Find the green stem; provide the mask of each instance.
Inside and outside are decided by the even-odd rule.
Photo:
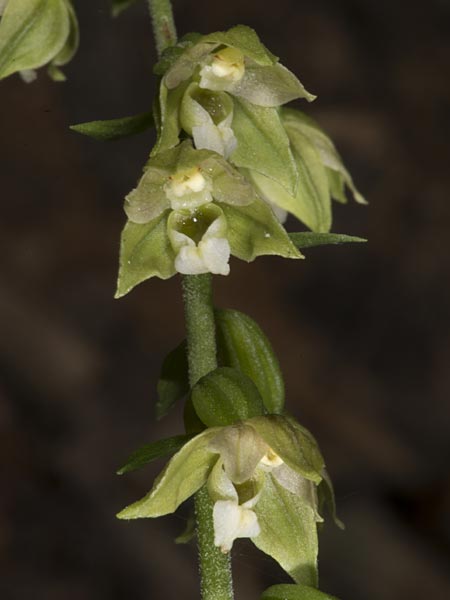
[[[158,56],[161,56],[162,51],[169,46],[173,45],[177,42],[177,37],[172,8],[171,4],[171,0],[148,0],[153,29]]]
[[[204,275],[184,276],[183,281],[183,292],[185,309],[190,383],[192,387],[201,377],[217,367],[215,331],[215,326],[212,297],[212,277],[209,273]],[[195,501],[197,524],[197,533],[200,567],[202,600],[233,600],[233,592],[230,555],[222,553],[214,544],[214,533],[212,515],[212,504],[205,487],[196,494]]]

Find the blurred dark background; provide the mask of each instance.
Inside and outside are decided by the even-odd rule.
[[[313,105],[298,104],[319,120],[332,136],[370,207],[336,205],[334,231],[369,237],[369,245],[311,249],[302,263],[262,257],[250,265],[233,260],[230,277],[216,277],[216,304],[243,310],[260,322],[277,350],[286,379],[289,410],[318,437],[336,486],[339,511],[348,528],[344,534],[329,523],[321,535],[321,588],[345,600],[442,600],[450,598],[448,567],[450,530],[449,427],[450,349],[448,333],[449,275],[448,231],[450,56],[450,2],[382,2],[374,0],[229,0],[215,4],[198,0],[174,0],[178,32],[223,30],[239,22],[253,26],[266,44],[319,97]],[[114,469],[140,444],[182,431],[180,410],[158,424],[154,421],[155,384],[163,356],[184,337],[179,278],[145,283],[121,301],[113,300],[124,195],[134,186],[153,141],[150,134],[106,145],[69,133],[68,124],[146,111],[155,92],[151,69],[156,57],[144,1],[112,21],[107,0],[77,1],[82,37],[80,52],[66,70],[68,83],[54,85],[41,70],[37,83],[24,85],[17,76],[0,83],[1,263],[0,310],[0,593],[2,600],[198,599],[195,546],[176,546],[172,540],[184,528],[189,507],[163,519],[123,523],[113,518],[117,511],[146,492],[163,462],[131,476],[117,477]],[[289,579],[268,559],[243,540],[234,551],[238,600],[256,599],[265,586]]]

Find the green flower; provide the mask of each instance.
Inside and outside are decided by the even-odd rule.
[[[125,211],[129,219],[122,236],[119,280],[117,296],[124,295],[138,283],[152,276],[167,278],[178,272],[185,274],[198,274],[208,272],[225,275],[229,273],[229,254],[250,262],[262,254],[274,254],[291,258],[302,258],[300,254],[265,202],[256,196],[250,183],[220,155],[210,150],[195,150],[190,141],[186,140],[174,148],[151,157],[136,188],[127,195],[125,201]]]
[[[297,187],[298,173],[290,148],[289,141],[279,115],[279,106],[297,98],[315,99],[305,89],[298,79],[287,69],[265,48],[254,31],[248,27],[240,25],[229,30],[204,36],[192,35],[183,40],[176,46],[167,49],[155,71],[162,76],[158,100],[155,106],[156,123],[158,132],[157,142],[152,152],[153,156],[179,144],[181,130],[191,136],[196,148],[213,150],[228,159],[235,167],[253,169],[279,183],[290,193],[295,194]]]
[[[345,187],[349,188],[358,203],[365,204],[365,200],[355,187],[353,181],[332,141],[313,119],[298,110],[282,108],[281,118],[289,139],[299,175],[299,181],[296,194],[292,195],[276,181],[253,169],[244,170],[246,175],[252,182],[260,197],[268,202],[282,223],[289,213],[293,214],[314,232],[329,232],[332,224],[332,199],[346,203]]]
[[[0,80],[14,73],[19,73],[26,82],[36,79],[35,69],[48,65],[48,73],[56,82],[66,79],[60,68],[71,60],[78,47],[79,39],[79,30],[76,15],[70,0],[7,0],[0,3],[0,13],[2,17],[0,23]]]
[[[185,444],[173,457],[156,481],[151,491],[142,499],[121,511],[117,517],[124,519],[156,517],[174,512],[180,504],[206,484],[213,505],[214,543],[224,552],[229,552],[236,538],[249,537],[257,547],[273,557],[297,582],[312,586],[317,584],[317,522],[323,520],[319,517],[316,488],[323,478],[324,462],[316,443],[310,433],[289,417],[271,415],[251,418],[229,426],[206,429]]]

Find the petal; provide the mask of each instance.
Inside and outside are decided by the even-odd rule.
[[[214,504],[213,513],[214,535],[214,544],[220,548],[225,553],[231,550],[233,543],[236,538],[248,537],[252,538],[259,535],[260,529],[257,517],[254,511],[240,506],[236,503],[231,501],[218,501]]]
[[[215,502],[219,500],[227,500],[238,503],[238,494],[232,482],[226,473],[223,466],[223,461],[219,459],[212,470],[207,482],[209,497]]]
[[[249,480],[253,475],[258,464],[268,449],[267,445],[255,431],[253,428],[243,423],[224,428],[210,443],[209,447],[210,451],[219,453],[224,464],[225,471],[229,477],[234,483],[239,484]]]
[[[228,240],[225,238],[212,238],[199,242],[199,253],[208,272],[215,274],[228,275],[230,271],[229,263],[230,253],[230,246]]]
[[[175,268],[178,273],[189,275],[195,275],[207,273],[209,270],[199,251],[198,247],[184,246],[180,250],[175,259]]]

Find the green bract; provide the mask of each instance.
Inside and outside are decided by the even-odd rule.
[[[125,200],[125,211],[129,219],[122,235],[121,258],[117,296],[122,296],[143,280],[156,276],[166,279],[178,272],[186,274],[197,274],[209,272],[224,275],[228,274],[230,253],[248,262],[260,255],[271,254],[300,259],[301,255],[266,203],[257,197],[248,181],[220,155],[210,150],[195,150],[190,141],[186,140],[174,148],[151,157],[137,188],[128,194]]]
[[[344,189],[346,185],[351,191],[356,201],[363,204],[367,203],[354,186],[353,181],[333,143],[324,131],[309,117],[297,110],[282,108],[281,118],[290,143],[290,147],[298,170],[299,180],[296,194],[292,195],[280,184],[257,169],[250,168],[245,172],[255,186],[260,196],[270,203],[282,221],[288,212],[293,214],[314,232],[325,233],[330,230],[332,221],[331,199],[333,198],[341,202],[346,202]]]
[[[58,81],[66,79],[63,73],[59,68],[69,62],[78,48],[79,34],[77,18],[70,0],[7,0],[0,23],[0,79],[17,72],[21,73],[27,82],[35,78],[34,70],[48,64],[48,73],[53,79]]]
[[[271,556],[299,583],[315,586],[317,582],[317,522],[322,520],[318,513],[316,487],[321,481],[325,464],[313,436],[291,418],[273,415],[255,417],[226,426],[206,429],[185,444],[172,458],[147,495],[119,513],[118,518],[125,519],[155,517],[174,512],[179,505],[206,484],[213,504],[214,542],[224,553],[230,550],[236,537],[248,537],[262,550]],[[193,402],[201,403],[204,397],[198,396]]]
[[[196,148],[213,150],[230,159],[235,166],[252,168],[276,181],[291,193],[295,193],[297,185],[297,170],[289,148],[289,141],[279,118],[278,111],[279,106],[297,98],[315,99],[290,71],[278,63],[278,59],[265,48],[254,31],[248,27],[240,25],[226,31],[202,36],[196,35],[183,39],[177,46],[167,49],[156,69],[157,73],[162,75],[157,112],[160,116],[158,140],[154,150],[154,154],[174,146],[178,143],[181,129],[193,138]]]

